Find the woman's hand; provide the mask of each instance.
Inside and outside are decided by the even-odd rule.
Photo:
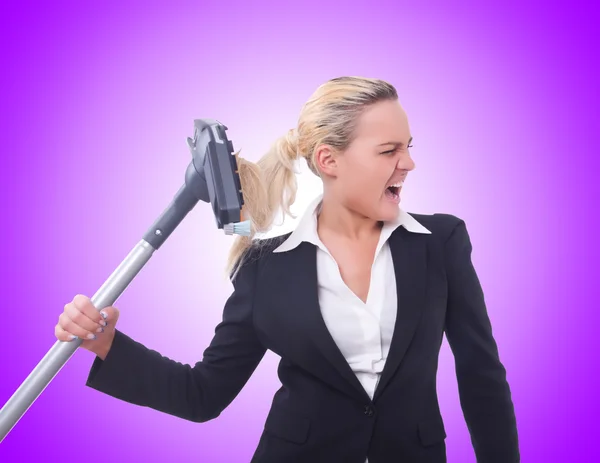
[[[113,306],[106,307],[99,311],[94,306],[90,298],[83,295],[76,295],[71,302],[65,305],[64,310],[60,315],[55,330],[55,335],[58,340],[68,342],[78,338],[84,339],[80,346],[81,347],[94,353],[104,361],[112,344],[115,333],[115,327],[119,317],[119,310]]]

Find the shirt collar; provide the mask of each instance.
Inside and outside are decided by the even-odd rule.
[[[295,229],[285,241],[272,252],[285,252],[293,249],[303,242],[309,242],[322,249],[327,251],[320,239],[317,232],[317,217],[320,207],[322,199],[322,194],[320,194],[310,203]],[[393,221],[385,222],[382,229],[379,248],[398,227],[402,226],[410,232],[417,233],[431,234],[431,231],[426,228],[407,212],[400,207],[398,217]]]

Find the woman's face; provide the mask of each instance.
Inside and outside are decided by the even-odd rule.
[[[406,114],[398,101],[385,101],[373,105],[364,112],[358,124],[355,139],[346,151],[337,156],[323,151],[319,163],[325,174],[325,185],[343,206],[362,216],[385,221],[394,220],[398,215],[401,190],[401,186],[389,189],[390,185],[399,185],[409,172],[415,168],[415,164],[410,156],[409,151],[412,139]]]

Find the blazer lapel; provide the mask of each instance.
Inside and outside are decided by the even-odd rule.
[[[424,300],[426,294],[427,274],[427,239],[422,235],[409,232],[400,226],[390,237],[389,244],[392,255],[395,274],[398,304],[396,321],[389,352],[382,374],[374,395],[374,400],[381,395],[398,368],[409,346],[421,317]]]
[[[341,391],[368,403],[371,399],[352,370],[329,332],[322,316],[318,298],[317,257],[317,247],[304,241],[296,249],[272,256],[276,262],[267,278],[280,288],[281,294],[285,296],[287,309],[283,312],[270,313],[271,322],[283,323],[292,330],[282,335],[287,336],[286,342],[293,344],[307,342],[314,346],[314,353],[319,357],[309,358],[311,351],[297,346],[293,350],[292,354],[304,355],[295,359],[311,372]],[[397,370],[409,346],[421,316],[426,290],[427,264],[427,239],[420,234],[412,233],[400,226],[388,239],[394,265],[398,305],[395,327],[387,360],[375,393],[373,400],[380,396]]]
[[[318,297],[317,254],[317,248],[312,244],[303,242],[297,248],[285,254],[286,267],[295,269],[293,275],[285,289],[287,298],[295,308],[289,312],[292,321],[300,333],[306,333],[306,338],[301,338],[312,342],[328,363],[327,367],[319,372],[319,376],[334,386],[352,396],[359,398],[368,402],[370,398],[347,362],[331,335],[323,319]],[[319,363],[313,359],[312,363]]]

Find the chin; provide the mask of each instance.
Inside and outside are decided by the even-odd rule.
[[[400,211],[400,205],[392,202],[387,202],[378,208],[375,219],[379,221],[385,221],[383,222],[393,221],[397,219]]]
[[[395,212],[391,212],[386,214],[382,214],[382,216],[379,220],[386,222],[389,222],[394,221],[398,218],[399,214],[399,211],[397,206]]]

